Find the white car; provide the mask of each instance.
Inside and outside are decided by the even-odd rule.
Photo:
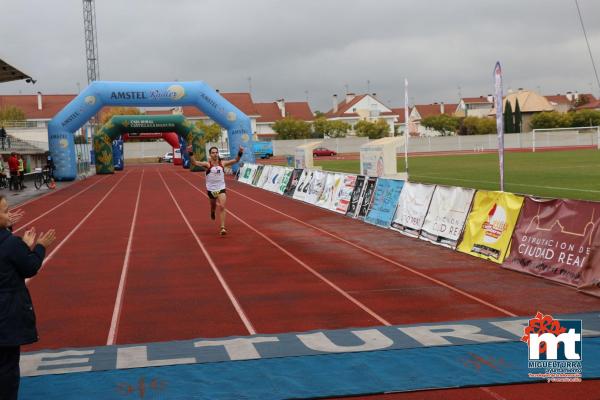
[[[159,158],[159,162],[165,162],[172,163],[173,161],[173,153],[171,152],[166,152],[164,156]]]

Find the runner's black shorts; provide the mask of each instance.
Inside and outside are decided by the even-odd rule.
[[[218,195],[224,193],[222,194],[226,193],[226,189],[222,189],[218,191],[207,191],[208,195],[210,199],[217,199]]]

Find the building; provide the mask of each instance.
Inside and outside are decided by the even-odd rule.
[[[355,124],[362,119],[370,122],[374,122],[380,119],[384,120],[389,126],[389,135],[394,136],[394,125],[399,116],[375,97],[377,94],[370,94],[356,95],[353,93],[347,93],[343,101],[339,102],[337,95],[333,95],[333,108],[326,113],[325,117],[330,120],[339,120],[348,123],[351,127],[351,135],[355,134],[354,129]]]
[[[443,115],[453,116],[458,108],[458,104],[445,104],[444,102],[438,103],[423,105],[415,105],[413,106],[409,115],[409,132],[411,136],[440,136],[444,133],[424,127],[421,123],[422,120],[429,117]]]
[[[275,138],[276,134],[273,130],[273,124],[282,119],[289,117],[307,122],[311,122],[315,119],[308,102],[285,102],[284,98],[274,102],[266,103],[255,103],[259,116],[256,121],[256,132],[258,140],[270,140]]]
[[[494,98],[491,94],[486,96],[470,97],[461,98],[457,108],[454,115],[460,117],[487,117],[490,113],[494,106]]]
[[[548,95],[544,96],[550,103],[553,107],[555,111],[562,113],[566,113],[586,104],[596,101],[596,98],[591,94],[586,93],[584,94],[580,94],[577,92],[567,92],[566,94]]]

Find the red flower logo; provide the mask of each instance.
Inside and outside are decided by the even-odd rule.
[[[541,335],[545,333],[551,333],[557,336],[566,332],[566,328],[561,326],[559,320],[554,320],[551,315],[545,315],[538,311],[533,319],[529,320],[529,325],[524,330],[524,335],[520,340],[529,344],[530,338],[530,334],[536,334]],[[546,352],[546,342],[541,342],[539,353],[542,354]]]

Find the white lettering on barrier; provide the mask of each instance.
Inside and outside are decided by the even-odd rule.
[[[425,346],[448,345],[453,344],[445,338],[452,337],[467,340],[478,343],[482,343],[504,341],[509,341],[509,339],[487,335],[480,333],[482,328],[472,325],[437,325],[435,326],[425,326],[398,328],[399,330]]]
[[[86,372],[93,370],[91,365],[82,365],[70,367],[64,366],[71,364],[90,364],[90,357],[82,357],[85,356],[90,356],[94,354],[95,350],[69,350],[65,351],[48,353],[22,354],[20,361],[21,376],[34,376],[61,373]]]
[[[184,364],[191,364],[197,361],[194,357],[188,358],[178,358],[154,360],[148,360],[147,346],[135,346],[131,347],[125,347],[117,349],[117,357],[116,368],[118,369],[135,368],[157,366],[175,365]]]
[[[351,333],[360,338],[364,343],[360,345],[344,346],[338,345],[332,342],[323,332],[319,332],[307,334],[301,334],[297,335],[301,342],[307,347],[313,350],[325,352],[337,353],[342,352],[365,351],[370,351],[383,349],[392,346],[394,342],[378,330],[374,329],[368,329],[370,330],[356,331],[351,331]]]
[[[227,352],[231,360],[240,360],[257,359],[261,358],[253,343],[277,342],[280,340],[276,337],[250,337],[248,338],[241,338],[222,340],[207,340],[199,341],[194,343],[194,347],[206,347],[223,346]]]

